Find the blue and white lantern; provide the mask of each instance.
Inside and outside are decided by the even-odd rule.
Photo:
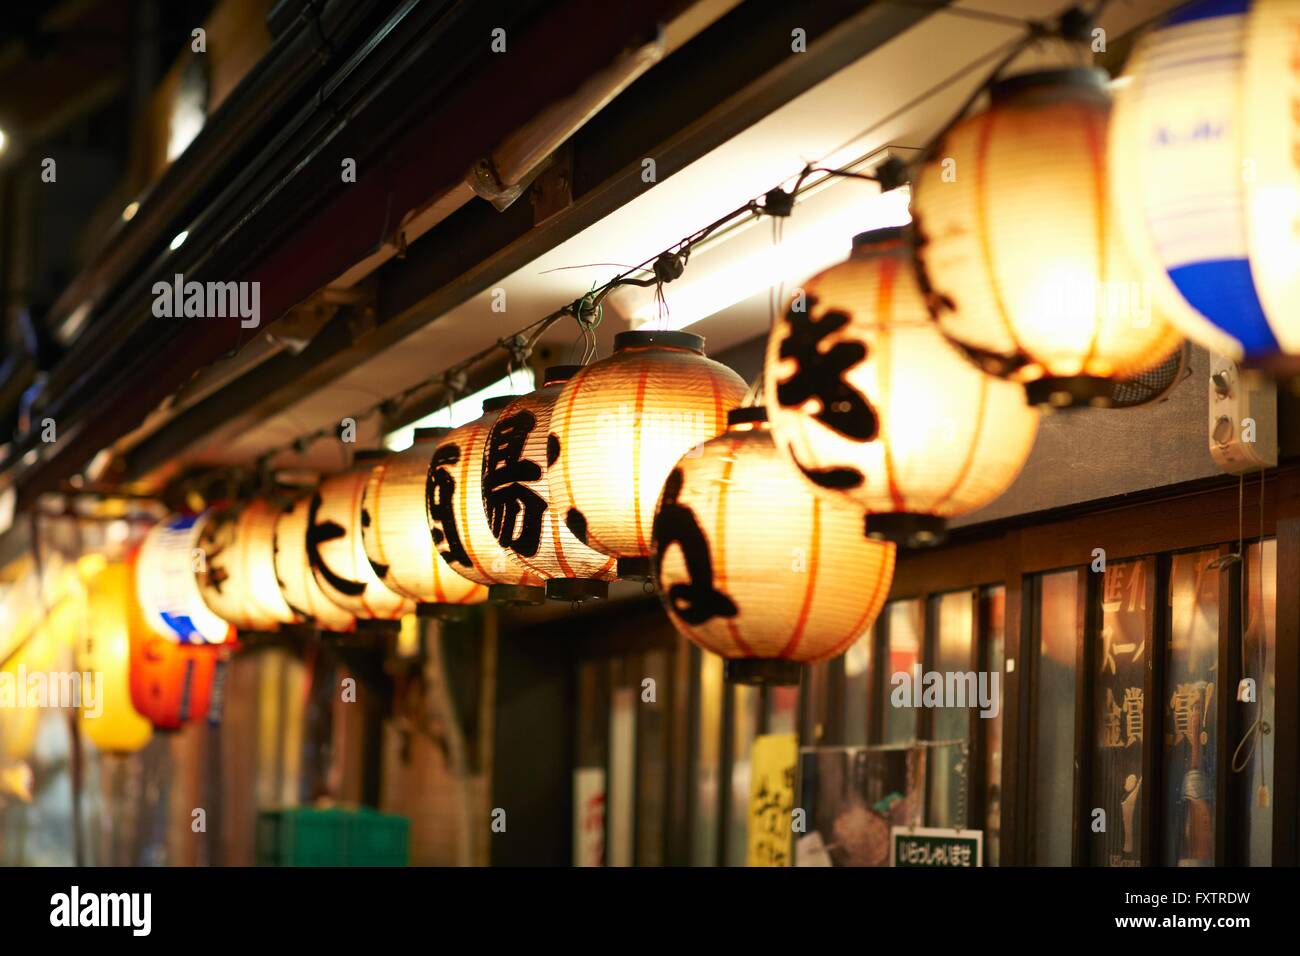
[[[1189,338],[1214,351],[1256,366],[1286,366],[1300,356],[1300,0],[1199,0],[1183,7],[1140,41],[1116,98],[1110,137],[1110,178],[1115,211],[1129,247],[1150,286],[1156,303]]]
[[[137,597],[146,622],[159,636],[185,644],[214,644],[226,642],[231,633],[232,627],[208,608],[201,595],[196,574],[204,569],[206,558],[198,543],[205,515],[174,514],[160,522],[149,531],[141,545],[137,567]]]

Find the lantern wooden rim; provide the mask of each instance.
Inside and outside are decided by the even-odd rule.
[[[614,351],[630,349],[659,347],[691,351],[703,356],[705,352],[705,338],[701,335],[685,331],[645,330],[631,330],[617,333],[614,340]]]

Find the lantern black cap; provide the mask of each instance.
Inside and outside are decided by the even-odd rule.
[[[555,365],[546,367],[543,374],[543,385],[566,382],[575,376],[584,366],[573,364],[565,364],[563,365]]]
[[[728,426],[748,423],[761,423],[769,421],[766,406],[758,405],[741,407],[730,410],[727,415],[727,422]]]
[[[854,236],[852,241],[854,250],[868,247],[887,242],[897,241],[907,239],[909,228],[905,226],[894,226],[865,231]]]
[[[482,404],[483,412],[486,413],[502,410],[519,396],[514,395],[503,395],[489,398],[484,400]]]
[[[353,463],[359,463],[376,461],[391,455],[390,451],[382,448],[376,449],[362,449],[356,450],[353,454]]]
[[[423,441],[440,439],[450,432],[451,429],[444,427],[421,427],[414,430],[414,441]]]
[[[1108,76],[1104,70],[1090,67],[1070,67],[1029,72],[1006,77],[992,84],[989,89],[989,96],[993,103],[1003,102],[1019,94],[1054,87],[1071,87],[1104,93]]]
[[[613,347],[617,350],[628,348],[663,347],[684,349],[704,354],[705,340],[703,336],[685,331],[657,331],[637,330],[620,332],[615,337]]]

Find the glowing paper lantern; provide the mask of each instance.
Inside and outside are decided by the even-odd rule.
[[[983,374],[942,337],[929,315],[912,267],[910,243],[903,229],[886,229],[857,236],[850,259],[811,278],[787,315],[775,324],[769,340],[764,380],[774,439],[809,480],[872,513],[871,533],[910,543],[926,543],[942,533],[945,518],[976,510],[1002,493],[1015,478],[1032,448],[1039,416],[1017,384]]]
[[[354,630],[356,617],[330,600],[320,587],[313,572],[307,550],[307,538],[314,494],[309,494],[282,508],[274,526],[273,539],[273,560],[276,579],[286,603],[298,617],[326,630],[344,632]]]
[[[415,610],[415,602],[385,586],[381,579],[386,569],[373,567],[366,554],[362,534],[362,499],[373,465],[385,452],[357,452],[354,457],[354,469],[330,477],[321,483],[309,504],[306,549],[309,562],[318,584],[327,598],[359,619],[394,620]]]
[[[148,626],[158,635],[185,643],[222,643],[231,636],[231,626],[211,611],[203,601],[196,576],[204,560],[198,541],[206,515],[176,514],[156,524],[145,537],[140,549],[136,583],[138,600]]]
[[[1300,0],[1203,0],[1184,6],[1138,43],[1130,63],[1128,83],[1117,93],[1110,140],[1110,162],[1116,214],[1131,251],[1152,286],[1158,304],[1188,337],[1208,348],[1257,365],[1287,364],[1282,357],[1300,355],[1300,52]]]
[[[130,570],[124,562],[105,566],[88,580],[86,618],[78,648],[78,670],[97,674],[99,696],[92,707],[82,706],[80,714],[81,729],[99,750],[125,753],[140,750],[151,737],[151,724],[132,705],[130,683],[132,603],[134,599]]]
[[[553,411],[551,429],[557,442],[556,459],[548,474],[551,503],[575,537],[599,552],[619,558],[619,577],[649,576],[651,529],[658,492],[679,458],[695,446],[725,430],[727,412],[743,402],[747,386],[734,371],[704,356],[704,338],[687,332],[636,332],[617,334],[614,355],[581,369],[564,387]]]
[[[750,683],[798,683],[801,664],[825,660],[841,654],[869,628],[883,605],[892,583],[896,546],[867,538],[861,511],[849,503],[815,493],[774,444],[761,407],[733,411],[729,430],[704,444],[700,454],[683,457],[667,478],[654,520],[655,563],[659,592],[672,622],[689,640],[726,659],[727,679]]]
[[[1105,160],[1109,101],[1102,71],[1075,69],[1020,75],[1001,81],[992,88],[990,108],[957,124],[939,143],[917,177],[912,202],[918,237],[917,254],[932,313],[945,333],[988,372],[1023,382],[1032,403],[1110,405],[1113,379],[1130,377],[1161,362],[1180,343],[1177,332],[1153,307],[1111,216]]]
[[[259,499],[237,508],[229,508],[215,512],[202,524],[197,543],[205,556],[197,576],[201,597],[214,613],[241,630],[274,630],[284,623],[294,623],[295,615],[286,602],[276,581],[274,566],[274,528],[279,510],[268,501]]]
[[[433,542],[427,514],[427,488],[434,449],[450,429],[417,429],[413,445],[402,453],[391,456],[375,465],[370,474],[362,505],[362,534],[365,550],[371,564],[387,587],[420,603],[420,610],[439,608],[438,614],[446,614],[450,608],[480,603],[487,598],[487,586],[455,573],[439,556]]]
[[[427,513],[432,539],[441,557],[451,569],[466,579],[489,586],[490,599],[507,603],[534,604],[544,601],[544,579],[521,563],[496,540],[484,509],[482,488],[484,451],[489,433],[501,410],[512,401],[513,396],[501,396],[483,401],[483,416],[449,432],[437,445],[433,453],[427,488]]]
[[[549,476],[553,459],[559,450],[559,441],[551,432],[552,412],[564,386],[581,366],[557,366],[546,369],[542,387],[527,395],[518,397],[503,409],[490,430],[483,461],[483,504],[496,540],[529,570],[546,581],[547,595],[553,599],[575,601],[607,596],[607,582],[616,578],[616,559],[591,549],[577,539],[564,522],[560,510],[550,506]]]

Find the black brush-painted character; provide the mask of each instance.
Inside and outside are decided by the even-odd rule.
[[[539,550],[543,516],[547,506],[546,500],[524,483],[540,480],[542,473],[541,465],[522,456],[523,449],[536,423],[536,417],[529,410],[521,410],[515,414],[498,420],[491,429],[483,465],[483,492],[489,524],[495,537],[501,545],[523,556],[533,557]]]
[[[813,320],[811,314],[816,304],[815,297],[808,296],[806,309],[791,309],[786,316],[788,331],[780,346],[779,357],[794,360],[796,367],[794,372],[777,386],[777,399],[782,406],[796,408],[813,398],[819,399],[820,408],[815,417],[824,424],[850,439],[863,442],[874,440],[878,435],[879,423],[876,411],[863,395],[844,380],[844,373],[864,360],[868,353],[866,344],[855,341],[841,341],[824,351],[819,347],[822,341],[848,324],[851,318],[843,312],[829,311],[819,320]]]
[[[364,592],[367,584],[343,577],[328,567],[320,553],[320,545],[344,536],[346,532],[342,526],[333,521],[318,522],[319,512],[322,502],[321,494],[318,492],[313,495],[309,509],[306,547],[310,566],[335,590],[348,597],[360,597]]]
[[[667,590],[667,598],[675,613],[689,625],[701,625],[715,617],[736,617],[738,607],[729,596],[714,587],[712,560],[708,542],[692,509],[678,502],[683,482],[681,469],[674,469],[665,483],[660,507],[653,524],[653,535],[657,543],[656,561],[660,566],[666,553],[674,543],[681,548],[689,581],[675,584]]]
[[[448,469],[460,462],[461,454],[459,446],[455,444],[445,444],[435,449],[426,483],[426,508],[431,524],[433,541],[439,546],[439,552],[446,562],[470,568],[473,564],[461,541],[454,509],[454,499],[456,488],[456,478]]]
[[[221,558],[229,546],[233,544],[235,528],[235,521],[231,515],[224,513],[216,516],[206,524],[200,536],[199,545],[203,552],[207,585],[218,594],[222,594],[224,584],[230,577],[230,573],[223,565]]]

